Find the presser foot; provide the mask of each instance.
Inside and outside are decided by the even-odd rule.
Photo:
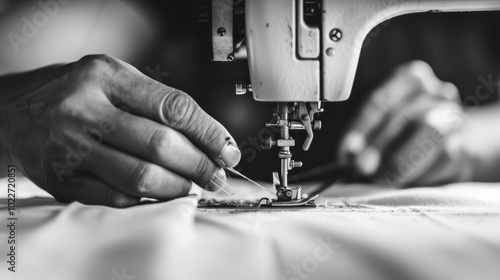
[[[292,207],[300,207],[315,208],[316,206],[315,199],[320,195],[314,195],[316,196],[308,197],[304,197],[300,199],[284,201],[276,200],[278,199],[261,198],[261,199],[258,204],[258,207],[285,207],[283,208]]]

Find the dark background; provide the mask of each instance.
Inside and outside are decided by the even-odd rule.
[[[362,52],[351,98],[348,102],[326,104],[324,113],[320,117],[323,123],[323,129],[317,132],[311,148],[307,153],[302,152],[299,145],[293,151],[295,159],[304,161],[304,167],[293,172],[298,172],[335,161],[335,148],[350,119],[367,95],[383,82],[398,65],[417,59],[423,60],[430,64],[440,79],[454,83],[459,89],[463,98],[474,93],[476,86],[479,85],[478,77],[487,77],[492,73],[496,82],[500,79],[500,12],[483,12],[481,13],[452,13],[408,15],[393,19],[373,30],[368,37]],[[210,37],[205,28],[196,21],[197,1],[160,1],[144,0],[142,1],[130,1],[135,7],[144,11],[156,26],[154,38],[144,50],[127,60],[142,71],[148,66],[160,65],[162,71],[168,71],[168,76],[162,82],[187,92],[211,115],[222,123],[232,134],[238,142],[243,151],[243,157],[239,167],[242,172],[255,179],[271,180],[271,171],[278,170],[277,150],[260,151],[249,145],[249,137],[258,137],[265,123],[270,120],[273,104],[255,102],[251,95],[238,96],[234,95],[234,82],[242,80],[249,80],[247,62],[217,63],[211,62]],[[10,1],[11,5],[19,9],[27,3],[33,4],[37,1]],[[306,132],[299,132],[293,135],[301,144]],[[493,96],[486,103],[497,102],[498,96]],[[106,4],[112,0],[103,0],[103,10]]]
[[[365,42],[362,52],[350,100],[346,102],[325,104],[325,113],[321,114],[323,129],[317,132],[311,148],[308,152],[302,152],[299,145],[294,150],[294,159],[304,161],[304,167],[293,171],[297,172],[329,163],[335,160],[335,148],[340,137],[351,117],[367,95],[390,75],[394,68],[403,63],[417,59],[423,60],[431,65],[440,79],[454,83],[459,89],[463,98],[475,91],[479,76],[486,77],[491,74],[498,78],[500,71],[500,12],[485,12],[483,13],[449,13],[408,15],[396,18],[374,29]],[[243,172],[251,177],[270,181],[270,172],[279,169],[276,150],[257,151],[255,159],[250,151],[249,137],[258,137],[259,133],[271,116],[272,105],[253,101],[251,94],[240,96],[234,95],[234,81],[248,79],[247,62],[217,63],[210,61],[209,37],[192,18],[189,12],[196,8],[195,4],[186,2],[181,3],[167,4],[156,10],[166,26],[176,26],[167,30],[158,51],[176,47],[176,41],[187,47],[178,56],[164,57],[163,65],[182,65],[183,70],[172,69],[172,75],[169,79],[169,84],[182,89],[191,94],[210,114],[223,123],[238,141],[244,153],[240,166]],[[297,132],[294,137],[302,143],[304,132]],[[493,97],[489,102],[496,102],[498,97]],[[158,57],[151,57],[153,62]]]

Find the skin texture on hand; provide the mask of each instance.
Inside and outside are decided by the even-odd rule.
[[[352,123],[339,148],[340,159],[354,168],[357,173],[371,181],[396,187],[416,185],[431,185],[473,179],[471,163],[465,151],[461,134],[465,116],[460,103],[459,92],[453,84],[441,81],[435,75],[429,65],[421,61],[415,61],[398,68],[390,79],[372,94]]]
[[[126,63],[105,55],[96,55],[85,57],[74,63],[49,67],[27,73],[1,77],[0,112],[2,120],[0,142],[12,160],[28,178],[63,202],[78,201],[83,203],[122,207],[134,206],[143,197],[167,200],[186,195],[189,191],[193,182],[209,190],[216,190],[226,179],[223,167],[234,166],[239,162],[241,154],[232,137],[223,126],[204,112],[187,94],[151,79]]]

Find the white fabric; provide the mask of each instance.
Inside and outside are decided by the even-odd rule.
[[[4,225],[0,231],[0,279],[49,279],[53,280],[104,279],[128,280],[163,279],[340,279],[500,279],[500,184],[462,184],[435,188],[425,188],[402,190],[389,190],[373,186],[333,186],[318,200],[319,208],[288,211],[266,211],[254,212],[217,209],[196,209],[198,196],[194,195],[169,202],[149,204],[122,210],[73,203],[67,206],[46,198],[34,198],[18,201],[17,256],[16,274],[7,271],[6,255],[8,230]],[[265,194],[241,181],[231,181],[238,193],[230,199],[258,197]],[[6,201],[0,200],[0,220],[5,224],[7,218]],[[214,194],[221,200],[222,195]]]

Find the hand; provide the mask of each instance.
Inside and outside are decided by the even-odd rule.
[[[208,115],[185,93],[152,80],[128,64],[104,55],[86,56],[75,63],[41,69],[30,73],[0,78],[0,87],[4,90],[0,95],[1,119],[7,121],[0,125],[1,143],[7,150],[11,158],[26,176],[62,202],[77,201],[88,204],[96,204],[117,207],[126,207],[137,204],[141,197],[165,200],[187,195],[193,182],[209,190],[215,190],[225,182],[226,178],[222,167],[236,165],[242,156],[232,137],[222,125]]]
[[[395,186],[436,184],[455,181],[469,180],[472,176],[470,167],[460,137],[464,114],[461,106],[458,90],[453,84],[441,81],[435,75],[429,65],[419,60],[400,67],[388,81],[373,93],[351,125],[340,146],[339,153],[342,160],[351,164],[357,173],[373,182]]]

